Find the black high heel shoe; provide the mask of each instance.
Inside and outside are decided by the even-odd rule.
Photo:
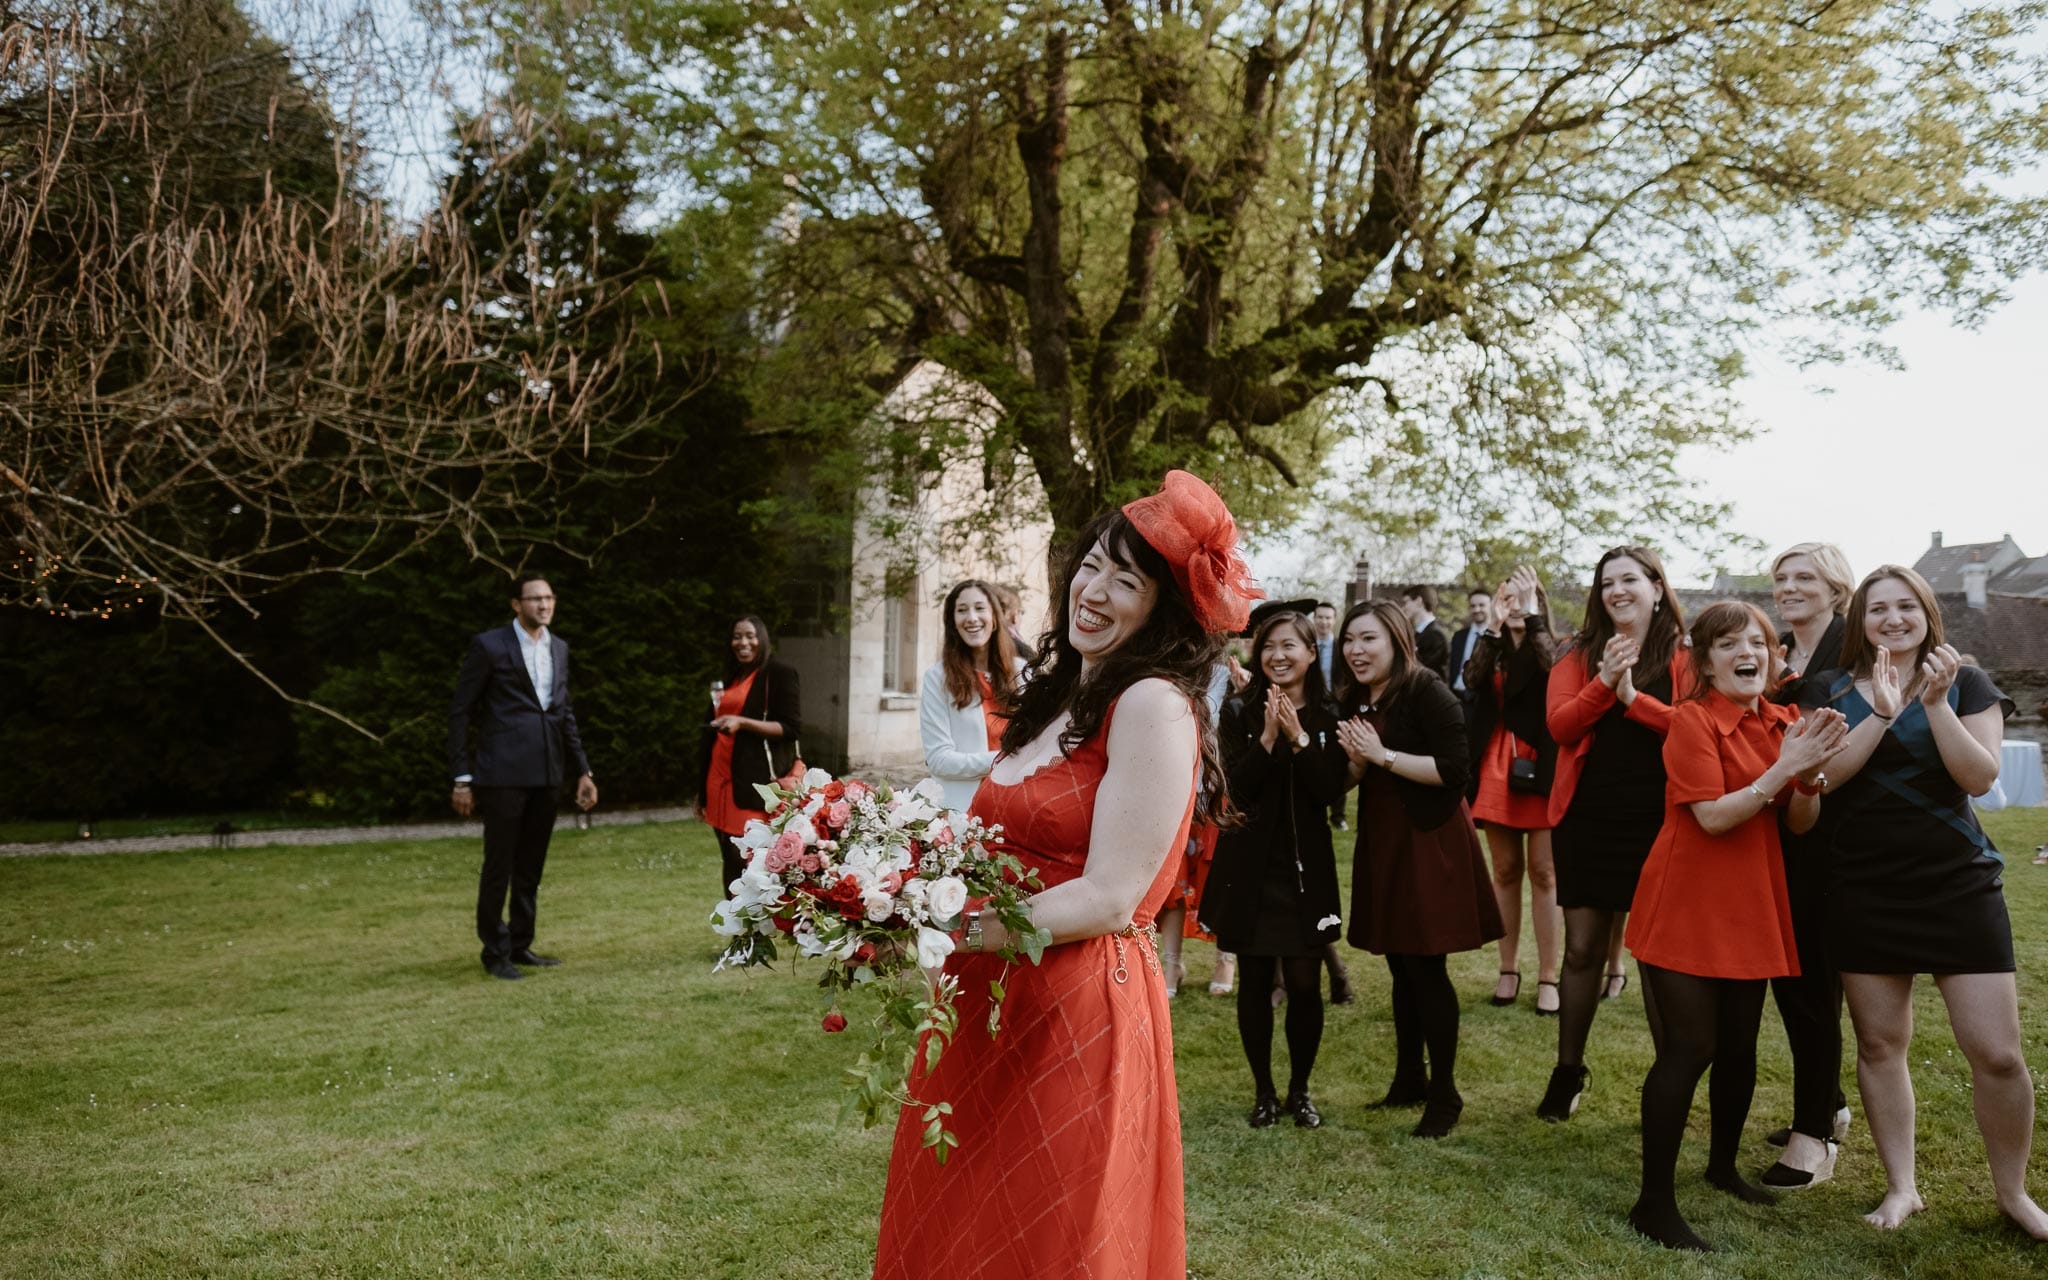
[[[1513,977],[1515,981],[1514,990],[1505,997],[1496,993],[1490,997],[1490,1004],[1496,1007],[1505,1007],[1513,1005],[1518,1001],[1521,984],[1521,979],[1518,971],[1499,971],[1499,977]]]
[[[1454,1091],[1446,1097],[1430,1099],[1412,1133],[1415,1138],[1438,1139],[1447,1136],[1456,1125],[1462,1113],[1462,1097]]]
[[[1426,1077],[1405,1078],[1397,1076],[1382,1099],[1374,1103],[1368,1104],[1370,1109],[1388,1109],[1422,1105],[1429,1099],[1429,1085]]]
[[[1265,1093],[1258,1096],[1248,1118],[1248,1124],[1254,1128],[1270,1127],[1277,1122],[1282,1112],[1278,1098],[1273,1093]]]

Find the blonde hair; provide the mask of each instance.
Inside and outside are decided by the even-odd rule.
[[[1851,598],[1857,586],[1847,555],[1835,544],[1823,542],[1800,542],[1778,554],[1771,564],[1770,575],[1773,579],[1784,562],[1794,556],[1803,555],[1809,558],[1832,593],[1831,609],[1836,616],[1846,616]]]

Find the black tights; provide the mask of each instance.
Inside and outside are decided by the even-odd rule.
[[[1460,1018],[1459,1002],[1442,955],[1387,955],[1386,960],[1392,980],[1392,1004],[1396,1045],[1395,1091],[1412,1090],[1426,1081],[1431,1099],[1447,1099],[1456,1095],[1455,1070]]]
[[[1585,1048],[1607,981],[1605,965],[1613,929],[1626,914],[1597,908],[1573,907],[1564,909],[1565,949],[1560,976],[1560,1011],[1557,1065],[1574,1067],[1583,1065]],[[1655,991],[1646,981],[1642,998],[1654,1045],[1661,1044],[1662,1028]]]
[[[1839,975],[1829,960],[1825,945],[1825,885],[1814,883],[1817,878],[1811,859],[1786,859],[1787,885],[1801,975],[1771,979],[1771,989],[1785,1028],[1793,1065],[1793,1131],[1821,1141],[1832,1136],[1834,1114],[1846,1104],[1840,1083],[1843,1049],[1840,1023],[1843,999]]]
[[[1253,1075],[1258,1097],[1274,1094],[1271,1060],[1274,1014],[1271,995],[1277,973],[1287,992],[1285,1030],[1290,1060],[1289,1096],[1305,1094],[1322,1035],[1324,1020],[1321,975],[1325,953],[1320,949],[1308,955],[1279,957],[1240,954],[1236,1008],[1241,1041]]]
[[[1769,1195],[1749,1185],[1736,1171],[1736,1160],[1756,1081],[1756,1045],[1767,981],[1705,978],[1638,963],[1646,986],[1654,992],[1663,1017],[1663,1038],[1643,1089],[1641,1109],[1643,1150],[1642,1189],[1636,1216],[1653,1224],[1677,1219],[1674,1185],[1676,1159],[1700,1076],[1712,1067],[1709,1089],[1711,1139],[1707,1167],[1707,1181],[1744,1199],[1768,1203]]]

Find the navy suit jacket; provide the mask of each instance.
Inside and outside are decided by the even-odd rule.
[[[592,773],[581,743],[568,691],[568,645],[551,631],[552,686],[548,708],[542,709],[527,669],[513,622],[473,636],[459,675],[450,712],[449,750],[451,777],[470,775],[475,786],[559,787],[567,777]],[[478,745],[473,754],[468,743],[472,723],[477,729]],[[565,766],[574,766],[574,775],[566,775]]]

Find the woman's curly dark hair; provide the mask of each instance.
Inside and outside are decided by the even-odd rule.
[[[1000,745],[1006,755],[1021,751],[1065,711],[1072,718],[1058,739],[1061,751],[1067,754],[1098,732],[1112,703],[1133,684],[1145,678],[1166,679],[1192,702],[1199,730],[1201,775],[1196,791],[1196,821],[1213,822],[1225,788],[1214,723],[1207,703],[1207,689],[1223,653],[1223,637],[1202,630],[1175,584],[1169,565],[1118,509],[1099,516],[1081,531],[1062,562],[1062,573],[1050,586],[1057,605],[1051,625],[1040,638],[1038,657],[1030,664]],[[1088,554],[1099,543],[1118,565],[1139,572],[1157,586],[1156,604],[1145,624],[1083,679],[1081,656],[1067,638],[1071,611],[1070,585]]]

